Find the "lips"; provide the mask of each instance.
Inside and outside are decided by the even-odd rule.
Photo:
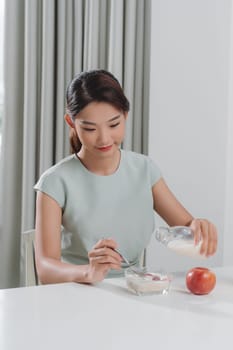
[[[98,147],[98,150],[102,152],[106,152],[110,150],[112,147],[112,145],[108,146],[100,147]]]

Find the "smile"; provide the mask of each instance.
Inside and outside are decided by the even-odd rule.
[[[110,150],[112,147],[112,145],[108,146],[100,147],[98,147],[98,150],[102,152],[106,152]]]

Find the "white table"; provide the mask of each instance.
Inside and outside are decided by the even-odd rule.
[[[95,350],[126,349],[156,349],[221,350],[225,343],[230,341],[226,348],[231,350],[233,342],[233,267],[215,268],[217,278],[217,285],[210,295],[202,296],[195,296],[186,291],[184,275],[174,275],[169,295],[137,296],[132,294],[126,290],[124,279],[109,279],[95,286],[84,285],[72,283],[0,290],[0,350],[29,350],[91,349]]]

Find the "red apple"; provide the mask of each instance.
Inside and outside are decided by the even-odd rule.
[[[214,272],[207,268],[201,267],[195,267],[193,268],[187,272],[186,277],[186,285],[190,292],[194,294],[201,295],[210,293],[214,288],[216,283],[216,276]]]

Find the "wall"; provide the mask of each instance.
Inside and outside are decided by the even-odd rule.
[[[230,43],[230,49],[229,60],[230,64],[229,73],[228,96],[228,132],[226,140],[227,144],[227,152],[226,183],[225,191],[226,195],[225,219],[224,234],[223,259],[223,265],[233,265],[233,234],[232,230],[233,226],[233,173],[233,5],[232,3],[230,14],[231,13]]]
[[[231,167],[229,160],[233,151],[229,152],[231,144],[228,138],[229,118],[230,60],[231,48],[230,44],[231,0],[154,0],[152,4],[151,67],[150,96],[150,119],[149,154],[159,165],[168,184],[177,197],[194,216],[207,218],[216,224],[219,234],[219,246],[217,254],[213,257],[203,261],[198,261],[178,256],[168,250],[155,241],[153,236],[147,251],[147,264],[152,267],[174,270],[180,270],[196,265],[214,266],[233,262],[229,250],[226,257],[223,248],[233,244],[233,240],[228,231],[231,223],[229,214],[232,210],[232,199],[226,196],[230,189],[230,179],[227,175],[227,168]],[[158,226],[163,223],[158,216],[156,220]]]

